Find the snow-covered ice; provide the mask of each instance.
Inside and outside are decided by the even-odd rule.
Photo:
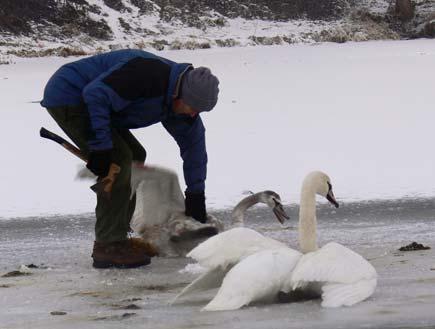
[[[329,309],[321,308],[319,300],[295,303],[256,305],[229,312],[200,312],[216,291],[194,295],[173,305],[168,304],[183,287],[199,274],[179,271],[192,261],[184,258],[153,258],[151,266],[128,270],[97,270],[92,268],[90,255],[93,237],[92,233],[94,220],[92,215],[20,219],[0,221],[0,234],[0,329],[29,328],[117,328],[121,327],[162,329],[173,328],[352,328],[434,328],[435,320],[435,238],[433,233],[435,226],[435,203],[430,199],[343,203],[338,210],[327,204],[318,207],[319,245],[332,241],[339,242],[366,257],[377,270],[379,277],[377,289],[370,298],[350,308]],[[271,211],[263,207],[255,207],[247,212],[246,225],[297,248],[297,205],[286,208],[291,217],[284,228],[278,227]],[[33,275],[5,278],[1,275],[19,268],[23,265],[36,264],[40,269],[31,269]],[[431,250],[401,252],[396,249],[414,241],[430,246]],[[215,213],[229,224],[230,211]],[[52,315],[51,312],[65,312],[65,315]]]
[[[430,151],[434,135],[433,129],[435,100],[433,96],[433,72],[435,68],[435,43],[431,40],[257,47],[187,51],[167,51],[160,54],[177,61],[191,62],[196,66],[210,66],[220,79],[220,100],[215,110],[202,116],[206,126],[209,161],[207,185],[208,208],[218,209],[234,205],[245,190],[273,189],[281,195],[284,203],[296,203],[301,182],[307,172],[318,169],[327,172],[333,180],[340,200],[360,200],[435,196],[435,153]],[[2,104],[0,128],[3,155],[0,179],[4,188],[1,193],[0,218],[54,214],[93,212],[95,198],[85,182],[73,181],[80,161],[55,144],[38,136],[41,125],[62,135],[61,130],[42,107],[29,101],[40,100],[45,83],[58,67],[73,58],[29,59],[16,59],[16,64],[0,65],[0,85]],[[178,146],[160,125],[133,131],[148,151],[148,163],[162,165],[173,169],[179,174],[183,189],[182,167]]]
[[[41,125],[60,134],[60,129],[39,105],[31,102],[40,99],[45,82],[60,65],[73,59],[53,58],[15,59],[16,64],[0,65],[0,87],[2,104],[0,130],[2,152],[0,224],[0,275],[33,263],[39,267],[30,275],[0,279],[0,328],[53,328],[92,327],[118,328],[122,325],[137,328],[394,328],[401,327],[428,328],[435,325],[435,234],[435,186],[435,154],[432,150],[435,100],[433,96],[433,72],[435,68],[435,43],[431,40],[305,45],[161,52],[172,59],[211,67],[221,80],[221,96],[217,109],[203,116],[207,129],[209,164],[207,187],[209,211],[228,220],[229,210],[243,195],[244,191],[274,190],[280,194],[292,218],[286,228],[278,228],[272,219],[260,220],[271,215],[262,207],[250,211],[247,220],[249,226],[296,247],[296,219],[300,185],[305,174],[314,169],[324,170],[332,179],[336,196],[342,207],[336,210],[322,203],[319,215],[319,244],[337,241],[366,257],[375,267],[379,275],[377,290],[371,298],[351,308],[322,309],[317,301],[287,304],[258,305],[233,312],[205,313],[199,311],[210,295],[200,295],[189,301],[171,306],[166,304],[197,274],[179,271],[190,262],[183,258],[154,258],[151,266],[132,270],[96,270],[91,267],[94,196],[85,182],[73,180],[80,162],[52,142],[41,140],[38,133]],[[183,185],[181,163],[176,146],[160,125],[134,131],[148,151],[148,162],[169,167],[178,172]],[[432,250],[398,253],[397,248],[413,241],[432,246]]]

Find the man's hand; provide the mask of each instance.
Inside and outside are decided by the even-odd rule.
[[[102,150],[90,152],[88,157],[88,161],[86,167],[96,175],[96,176],[101,177],[106,177],[109,171],[110,166],[112,161],[112,149],[107,149],[109,150]]]
[[[204,192],[195,193],[187,192],[186,190],[185,194],[186,198],[185,199],[185,212],[186,216],[189,216],[202,223],[205,223],[207,219],[206,207],[205,206],[205,197]]]

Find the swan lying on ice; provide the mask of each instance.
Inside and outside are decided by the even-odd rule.
[[[193,292],[197,292],[219,287],[227,272],[237,263],[242,259],[261,250],[269,249],[273,249],[285,247],[285,244],[264,236],[252,229],[243,227],[244,223],[244,215],[247,209],[258,203],[265,203],[272,209],[276,217],[281,224],[288,218],[282,206],[281,200],[279,195],[272,191],[264,191],[252,195],[245,198],[238,203],[232,212],[232,228],[208,239],[200,244],[187,254],[187,257],[191,257],[202,267],[206,268],[206,271],[185,288],[173,299],[172,304],[179,298]]]
[[[183,256],[206,238],[216,234],[223,230],[223,224],[216,217],[209,215],[206,223],[201,223],[185,215],[184,195],[181,190],[177,174],[169,169],[157,166],[132,164],[131,183],[132,196],[136,191],[136,207],[130,223],[131,228],[149,245],[150,256]],[[90,171],[85,168],[78,172],[78,178],[96,178]]]
[[[223,230],[223,223],[215,217],[209,214],[206,223],[201,223],[188,216],[185,215],[184,195],[179,184],[178,175],[170,169],[156,166],[132,166],[132,190],[136,190],[136,207],[131,222],[132,229],[137,233],[146,241],[155,247],[159,256],[183,256],[206,238],[216,234]]]
[[[302,253],[287,247],[273,250],[266,250],[251,255],[240,262],[232,268],[224,278],[222,285],[214,298],[202,309],[207,311],[234,310],[254,302],[260,301],[267,302],[276,298],[280,292],[290,292],[296,289],[301,289],[322,297],[322,307],[329,307],[350,306],[367,298],[374,293],[377,281],[377,275],[374,267],[362,257],[351,250],[337,243],[331,242],[319,249],[317,245],[316,194],[326,197],[333,204],[338,208],[338,204],[335,199],[329,177],[325,174],[317,171],[311,173],[305,178],[301,193],[301,200],[299,218],[299,242]]]

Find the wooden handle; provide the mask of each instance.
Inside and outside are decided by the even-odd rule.
[[[111,163],[108,174],[107,176],[101,179],[95,184],[90,187],[96,194],[102,193],[103,197],[110,199],[111,192],[117,175],[120,173],[121,169],[119,166],[114,163]],[[54,141],[62,146],[67,150],[87,163],[88,160],[86,156],[75,146],[64,139],[60,136],[48,130],[41,126],[40,132],[40,136],[47,139]]]
[[[91,189],[99,195],[100,193],[105,199],[110,199],[111,194],[116,177],[120,172],[121,171],[121,167],[114,163],[111,163],[108,174],[107,176],[98,181],[95,185],[91,186]]]
[[[54,141],[62,146],[67,150],[87,163],[87,159],[78,148],[64,139],[60,136],[48,130],[43,127],[41,127],[40,132],[40,137],[48,139]]]

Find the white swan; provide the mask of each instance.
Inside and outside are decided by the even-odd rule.
[[[132,175],[131,179],[132,191],[136,191],[136,207],[131,222],[132,229],[142,237],[147,242],[153,246],[159,256],[183,256],[206,238],[216,234],[223,230],[223,226],[222,222],[212,215],[208,215],[207,222],[203,224],[186,215],[185,214],[184,196],[179,185],[178,175],[173,171],[162,167],[146,165],[148,166],[132,166]]]
[[[269,249],[257,252],[245,258],[228,271],[224,278],[219,290],[215,296],[202,310],[205,311],[214,311],[235,310],[255,302],[272,302],[277,298],[278,294],[283,288],[288,277],[296,265],[301,256],[298,251],[285,247],[274,249]]]
[[[233,310],[257,301],[268,301],[277,297],[279,292],[289,292],[296,289],[309,290],[311,295],[315,293],[322,297],[322,306],[327,307],[349,306],[365,299],[373,293],[376,286],[377,276],[375,269],[362,257],[344,246],[331,242],[318,250],[317,243],[317,231],[315,196],[318,194],[325,197],[338,208],[338,204],[333,194],[329,177],[321,172],[313,172],[306,177],[302,186],[299,220],[299,241],[301,250],[305,255],[290,248],[283,248],[275,250],[268,250],[254,254],[246,258],[233,267],[225,277],[217,295],[202,309],[208,311]]]
[[[224,229],[222,222],[212,215],[208,215],[207,222],[203,224],[185,215],[184,197],[179,184],[178,176],[173,170],[158,166],[133,163],[131,171],[131,198],[136,192],[136,207],[130,225],[134,232],[140,235],[146,244],[148,249],[147,253],[151,256],[183,256],[206,238],[216,234]],[[80,166],[76,177],[80,179],[96,179],[94,175],[84,166]]]
[[[330,242],[319,249],[317,243],[317,224],[315,208],[315,194],[326,195],[327,199],[338,207],[333,194],[329,177],[325,174],[320,172],[313,172],[306,177],[301,193],[301,201],[299,221],[299,239],[300,249],[304,254],[299,261],[283,291],[287,292],[297,289],[316,291],[321,295],[323,307],[331,307],[350,306],[366,299],[374,293],[377,283],[377,273],[373,266],[360,255],[338,243]]]
[[[282,223],[288,218],[283,209],[280,197],[278,194],[272,191],[263,191],[247,197],[242,200],[237,204],[232,213],[232,225],[237,227],[228,230],[212,237],[201,243],[187,254],[187,257],[191,257],[202,267],[206,268],[206,271],[185,288],[173,299],[172,304],[179,298],[193,292],[201,291],[219,287],[225,275],[237,262],[246,257],[261,250],[283,248],[285,244],[264,236],[252,229],[243,227],[244,223],[244,215],[247,209],[258,203],[264,203],[271,207],[277,219]]]

